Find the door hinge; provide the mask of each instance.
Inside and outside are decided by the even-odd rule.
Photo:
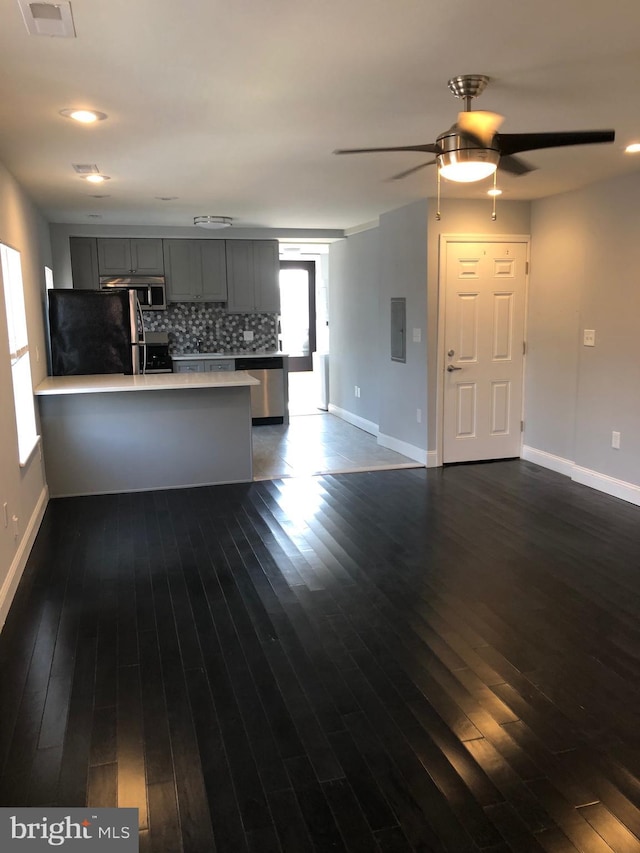
[[[527,344],[526,346],[526,341],[523,341],[523,348],[522,352],[523,356],[526,355],[526,350]]]
[[[524,420],[521,420],[520,425],[520,431],[523,432],[524,430]]]
[[[529,273],[529,261],[526,261],[525,264],[525,274],[528,275]]]

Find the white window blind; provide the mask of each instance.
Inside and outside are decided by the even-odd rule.
[[[38,441],[29,354],[29,349],[20,255],[17,251],[0,243],[0,264],[7,319],[9,353],[11,364],[14,404],[18,438],[19,463],[24,466]]]

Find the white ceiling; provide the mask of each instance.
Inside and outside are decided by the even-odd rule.
[[[639,82],[640,78],[640,3],[636,0],[485,0],[178,0],[72,0],[76,39],[29,36],[16,0],[0,0],[0,158],[51,221],[92,224],[190,226],[195,214],[229,215],[241,227],[344,229],[373,220],[383,212],[435,194],[435,169],[431,166],[401,181],[388,181],[389,176],[431,158],[414,152],[334,156],[334,148],[409,145],[431,142],[453,123],[461,105],[448,91],[447,79],[463,73],[487,73],[492,83],[473,106],[504,114],[503,133],[615,128],[616,143],[531,152],[522,157],[539,169],[525,177],[500,176],[505,199],[532,199],[576,188],[602,178],[640,169],[640,157],[623,154],[624,144],[640,138]],[[89,106],[107,113],[109,120],[83,127],[59,115],[59,109]],[[112,179],[100,189],[86,183],[74,173],[71,163],[94,163]],[[482,198],[490,183],[443,186],[443,196]],[[158,201],[156,196],[178,196],[174,201]]]

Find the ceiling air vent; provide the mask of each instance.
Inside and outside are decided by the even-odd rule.
[[[73,169],[80,175],[99,174],[99,169],[97,165],[89,164],[72,164]]]
[[[18,0],[18,1],[27,30],[32,35],[55,37],[75,38],[75,31],[70,2],[47,3],[39,2],[29,2],[29,0]]]

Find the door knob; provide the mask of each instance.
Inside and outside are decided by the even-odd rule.
[[[455,366],[451,364],[450,363],[447,367],[447,371],[450,372],[460,370],[463,368]]]

